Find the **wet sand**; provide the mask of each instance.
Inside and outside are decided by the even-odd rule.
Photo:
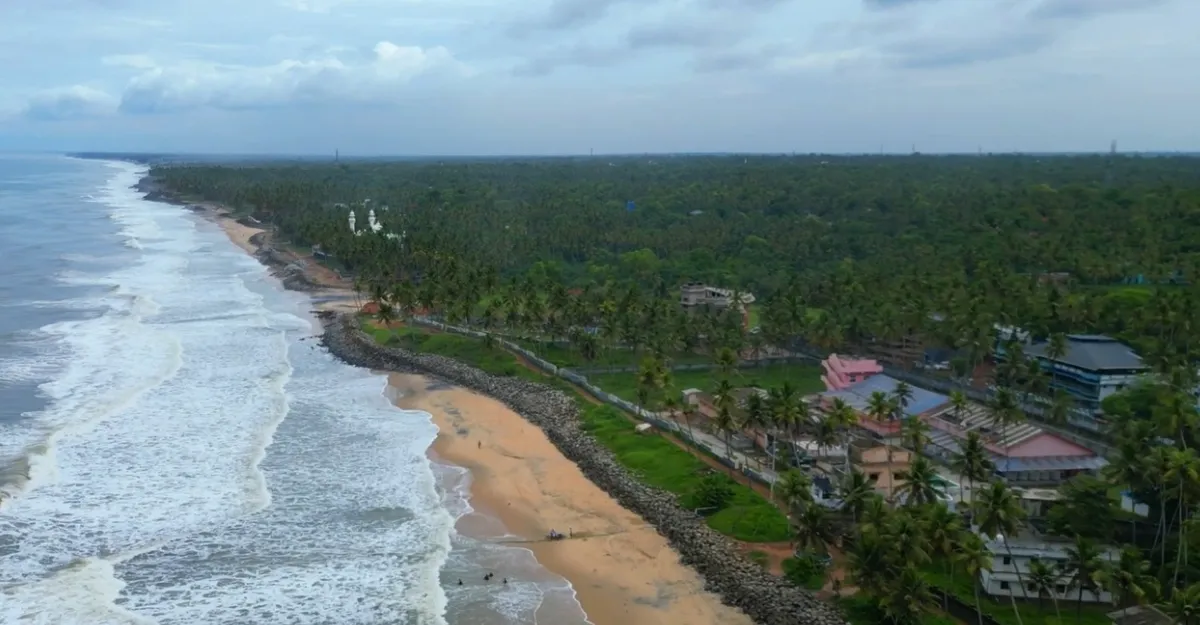
[[[699,575],[681,562],[664,538],[638,516],[624,508],[585,477],[573,462],[566,460],[541,431],[498,401],[461,388],[451,387],[422,376],[393,374],[389,377],[398,407],[428,411],[441,431],[432,449],[436,456],[471,471],[471,505],[480,512],[498,517],[544,567],[570,580],[589,619],[596,625],[663,625],[690,624],[748,625],[752,622],[742,611],[723,605],[715,594],[705,592]],[[574,537],[552,542],[543,540],[551,528]],[[460,522],[459,531],[470,534],[469,523]]]
[[[687,566],[656,531],[593,484],[539,430],[498,401],[467,390],[438,383],[427,377],[392,373],[389,378],[397,406],[429,412],[440,431],[430,454],[471,471],[471,504],[478,512],[499,518],[521,546],[531,550],[541,565],[570,581],[591,624],[600,625],[752,625],[752,620],[738,609],[723,605],[717,596],[704,590],[701,576]],[[316,310],[358,310],[355,295],[349,283],[310,258],[298,258],[310,280],[327,288],[312,293]],[[235,244],[252,255],[259,250],[250,238],[264,230],[247,226],[229,217],[220,206],[206,206],[206,217],[216,222]],[[550,528],[574,536],[554,543],[543,540]],[[469,516],[460,521],[459,531],[472,536]]]

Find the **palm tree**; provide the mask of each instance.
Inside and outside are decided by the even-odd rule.
[[[977,534],[967,533],[958,548],[953,557],[955,564],[962,567],[972,581],[978,621],[978,625],[983,625],[982,604],[980,600],[979,591],[980,586],[979,577],[982,571],[991,571],[993,559],[984,542]],[[1018,623],[1020,621],[1018,613]]]
[[[1165,607],[1168,614],[1174,618],[1176,623],[1183,625],[1192,625],[1200,622],[1200,581],[1183,588],[1175,587],[1168,603]]]
[[[787,511],[790,518],[797,511],[808,506],[813,502],[812,483],[808,475],[796,470],[789,470],[782,473],[775,485],[775,493]]]
[[[1025,513],[1016,494],[1002,481],[996,480],[974,497],[973,506],[975,518],[979,531],[993,539],[1000,538],[1010,561],[1012,562],[1021,586],[1025,587],[1020,567],[1013,558],[1011,549],[1008,542],[1008,536],[1016,534],[1024,523]],[[1015,598],[1009,595],[1018,624],[1022,622]]]
[[[851,545],[848,555],[847,568],[855,584],[864,592],[873,596],[883,596],[895,567],[895,562],[889,542],[880,532],[870,528],[861,528],[857,538]]]
[[[845,462],[845,468],[846,472],[851,472],[850,436],[851,430],[858,422],[857,412],[841,398],[835,398],[832,403],[827,415],[828,419],[840,433]]]
[[[954,418],[957,423],[961,423],[964,415],[969,405],[969,402],[965,394],[960,390],[953,390],[950,394],[950,401],[952,408],[952,413]]]
[[[742,415],[742,426],[752,432],[756,441],[759,433],[767,429],[772,424],[765,400],[755,388],[747,398]],[[761,470],[762,466],[761,456],[755,454]],[[764,437],[765,442],[768,437]]]
[[[1099,595],[1101,582],[1105,565],[1101,557],[1101,553],[1094,543],[1085,538],[1076,536],[1075,544],[1067,549],[1067,559],[1061,563],[1061,574],[1070,579],[1072,585],[1078,589],[1077,604],[1077,623],[1082,619],[1083,594],[1085,590]]]
[[[384,330],[390,330],[392,322],[396,320],[396,308],[392,307],[386,300],[376,300],[376,304],[379,308],[376,312],[376,319]]]
[[[922,453],[925,447],[931,440],[930,436],[931,428],[927,423],[918,417],[913,417],[906,420],[902,423],[902,437],[906,445],[911,449],[918,454]]]
[[[842,503],[842,510],[848,513],[857,524],[868,502],[874,495],[874,490],[865,475],[857,469],[852,469],[843,479],[838,486],[838,497]]]
[[[1185,520],[1185,512],[1188,508],[1187,497],[1190,492],[1195,492],[1197,484],[1200,480],[1200,458],[1195,449],[1184,448],[1169,450],[1169,462],[1167,473],[1163,476],[1167,482],[1175,482],[1177,486],[1177,506],[1180,528],[1180,547],[1177,551],[1173,585],[1177,585],[1181,565],[1187,567],[1187,524]]]
[[[1041,560],[1032,560],[1029,567],[1028,588],[1036,594],[1040,608],[1044,596],[1051,596],[1058,621],[1061,622],[1061,615],[1058,604],[1056,587],[1058,583],[1059,576],[1054,567]]]
[[[953,512],[944,504],[939,503],[926,508],[923,515],[925,531],[925,537],[929,545],[931,555],[935,560],[943,563],[951,578],[950,587],[954,587],[954,567],[950,565],[952,557],[958,548],[964,530],[961,517]],[[943,609],[947,609],[948,595],[944,594]]]
[[[879,601],[880,608],[884,616],[894,625],[916,625],[920,623],[927,607],[933,603],[933,597],[928,584],[915,566],[909,564],[900,568],[900,573],[891,583],[886,593]]]
[[[915,456],[907,471],[901,472],[900,476],[905,482],[897,489],[897,493],[905,500],[905,504],[911,506],[919,506],[931,504],[938,501],[944,494],[941,479],[932,463],[923,456]]]
[[[733,474],[733,458],[731,442],[732,433],[737,429],[737,424],[728,405],[722,405],[718,407],[717,415],[712,421],[712,425],[717,432],[721,435],[725,444],[726,457],[730,462],[729,470],[731,477]]]
[[[1057,385],[1057,368],[1056,364],[1067,354],[1069,345],[1066,335],[1062,333],[1055,333],[1050,335],[1045,351],[1045,355],[1051,362],[1051,372],[1052,384]]]
[[[981,437],[977,431],[971,430],[968,434],[966,439],[960,446],[959,452],[952,461],[952,467],[960,477],[968,479],[968,489],[972,491],[975,483],[988,481],[993,474],[994,467]],[[960,488],[960,503],[964,502],[963,493]]]
[[[717,349],[714,359],[714,363],[721,378],[728,379],[736,372],[738,363],[738,357],[736,352],[728,347]]]
[[[993,397],[989,407],[992,416],[993,426],[1001,429],[1001,444],[1005,449],[1005,457],[1006,461],[1005,472],[1008,468],[1007,464],[1009,443],[1007,437],[1008,426],[1019,424],[1023,420],[1024,416],[1010,390],[1006,388],[1000,388]]]
[[[827,545],[833,541],[835,535],[826,510],[823,506],[811,504],[803,507],[799,515],[793,519],[794,537],[794,543],[796,547],[810,553],[825,552]]]
[[[1105,587],[1115,596],[1118,607],[1126,607],[1132,604],[1141,605],[1153,599],[1157,594],[1159,589],[1157,580],[1149,573],[1149,563],[1143,557],[1139,550],[1131,546],[1126,546],[1122,551],[1118,562],[1107,570],[1104,577]]]

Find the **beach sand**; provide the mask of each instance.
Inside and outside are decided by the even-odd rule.
[[[326,267],[322,266],[311,258],[288,252],[283,252],[305,267],[304,274],[309,281],[323,288],[308,292],[314,299],[313,309],[320,311],[347,312],[357,312],[361,305],[360,299],[354,292],[351,283]],[[218,224],[231,241],[252,256],[261,248],[251,239],[266,230],[246,225],[234,219],[220,206],[201,204],[207,217]]]
[[[680,561],[679,556],[655,530],[600,489],[554,447],[542,431],[494,399],[421,376],[392,373],[389,378],[394,400],[400,408],[429,411],[440,431],[430,455],[469,470],[472,478],[471,504],[478,512],[499,518],[510,533],[521,537],[520,546],[530,549],[540,564],[571,582],[583,608],[593,625],[752,625],[752,620],[738,609],[723,605],[717,596],[704,590],[700,575]],[[310,280],[327,288],[312,293],[316,310],[357,311],[357,302],[351,283],[309,258],[295,255]],[[236,222],[220,206],[204,206],[206,216],[216,222],[235,244],[252,255],[260,249],[250,238],[264,230]],[[549,542],[543,540],[550,528],[574,536],[561,541]],[[469,516],[460,520],[459,531],[472,536]]]
[[[414,375],[390,374],[390,381],[398,407],[429,412],[440,430],[432,451],[438,457],[472,472],[471,503],[479,512],[499,518],[511,533],[520,536],[542,565],[570,581],[584,610],[595,625],[661,625],[691,624],[749,625],[752,621],[742,611],[723,605],[717,596],[704,590],[701,576],[682,563],[665,539],[637,515],[625,509],[584,476],[573,462],[566,459],[537,427],[529,423],[500,402],[473,392]],[[542,540],[551,529],[574,536],[554,543]],[[466,516],[458,530],[470,535]]]

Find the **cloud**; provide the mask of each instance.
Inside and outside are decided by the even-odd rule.
[[[1109,13],[1142,10],[1157,8],[1167,4],[1170,0],[1045,0],[1030,13],[1031,18],[1052,19],[1064,19],[1083,20]]]
[[[733,21],[698,21],[682,22],[673,20],[668,22],[632,28],[625,36],[625,45],[635,49],[663,47],[704,48],[727,46],[742,40],[751,33],[744,23]]]
[[[561,30],[576,29],[599,21],[606,16],[613,7],[633,0],[553,0],[545,14],[535,18],[516,22],[511,29],[512,34],[520,36],[539,30]]]
[[[1011,31],[991,34],[978,34],[932,39],[916,39],[887,46],[884,50],[894,56],[898,65],[907,68],[921,69],[942,68],[996,61],[1035,53],[1053,44],[1056,38],[1053,33],[1043,30],[1015,29]]]
[[[936,0],[863,0],[864,6],[870,10],[888,10],[935,1]]]
[[[557,48],[549,52],[527,59],[516,67],[512,72],[518,76],[529,77],[546,76],[561,67],[570,66],[593,68],[609,67],[621,63],[629,57],[629,50],[614,46],[609,47],[581,44],[572,46]]]
[[[131,114],[145,114],[175,112],[199,108],[211,108],[237,110],[274,107],[292,104],[335,102],[375,102],[393,100],[401,96],[406,85],[421,77],[468,76],[472,71],[460,62],[444,47],[400,46],[386,41],[375,45],[371,58],[361,63],[348,63],[333,55],[307,60],[287,60],[264,66],[240,66],[194,63],[152,68],[132,78],[121,99],[120,112]]]
[[[19,113],[27,119],[37,121],[56,121],[70,119],[99,117],[111,114],[116,110],[118,101],[115,97],[103,91],[83,85],[76,85],[68,87],[47,90],[36,93],[29,98]]]

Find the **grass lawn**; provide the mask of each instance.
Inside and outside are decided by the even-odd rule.
[[[640,363],[640,355],[632,350],[612,349],[601,351],[596,360],[588,363],[577,351],[566,345],[543,343],[527,339],[517,339],[512,341],[557,366],[572,368],[603,367],[635,366]],[[679,352],[668,356],[673,364],[705,364],[711,362],[711,357],[704,354]]]
[[[499,348],[488,349],[480,340],[447,333],[432,334],[415,327],[382,329],[368,323],[364,327],[379,343],[396,345],[417,351],[451,357],[497,375],[515,376],[550,384],[573,395],[581,409],[582,426],[615,454],[619,462],[649,484],[679,495],[684,506],[689,506],[690,496],[711,468],[701,460],[661,436],[637,434],[633,423],[614,407],[587,402],[565,381],[531,371],[518,363],[511,353]],[[732,484],[733,498],[726,507],[706,519],[710,527],[733,538],[748,542],[776,542],[790,539],[790,532],[786,518],[778,508],[745,485]]]
[[[871,600],[865,596],[854,595],[836,600],[838,604],[842,609],[851,625],[877,625],[885,620]],[[920,621],[922,625],[957,625],[956,621],[948,615],[937,613],[927,614]]]
[[[756,386],[762,388],[779,387],[787,380],[802,395],[823,391],[824,387],[820,379],[821,367],[797,364],[775,364],[767,366],[740,369],[736,371],[731,381],[734,386]],[[589,382],[628,401],[637,401],[637,373],[589,374]],[[677,396],[685,389],[696,388],[708,391],[715,386],[716,370],[672,371],[671,387],[665,390],[665,394]]]
[[[1062,615],[1061,621],[1056,615],[1053,602],[1047,598],[1041,605],[1036,601],[1018,599],[1017,604],[1023,625],[1072,625],[1076,623],[1076,601],[1060,600],[1058,605]],[[964,573],[956,574],[951,581],[950,575],[942,571],[938,565],[932,565],[925,568],[924,572],[926,579],[931,583],[949,591],[966,605],[975,606],[975,601],[971,579]],[[1019,625],[1010,600],[997,601],[981,593],[982,612],[1003,625]],[[1111,625],[1111,620],[1105,615],[1114,609],[1106,604],[1100,606],[1085,603],[1078,624],[1083,625]]]

